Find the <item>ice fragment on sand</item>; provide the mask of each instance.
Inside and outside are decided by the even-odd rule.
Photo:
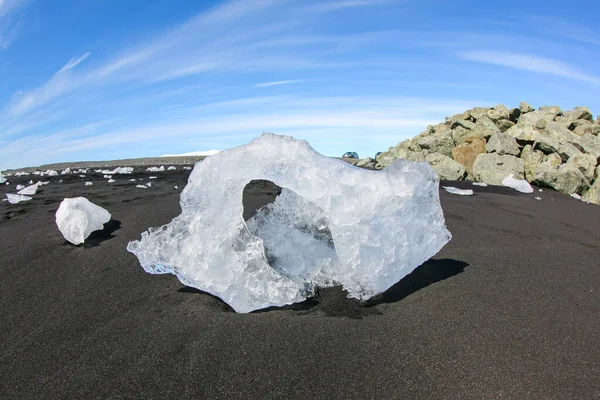
[[[170,166],[166,169],[169,170],[176,170],[176,167],[174,166]]]
[[[480,182],[473,182],[472,185],[484,187],[487,187],[488,185],[486,183]]]
[[[443,186],[444,190],[445,190],[449,193],[457,195],[461,195],[466,196],[473,195],[473,190],[469,189],[459,189],[455,187],[445,186]]]
[[[136,182],[136,179],[131,179],[128,181],[132,182]]]
[[[137,188],[147,189],[148,187],[149,186],[143,185],[136,185]]]
[[[21,195],[32,195],[36,194],[37,190],[40,185],[41,184],[37,183],[32,185],[31,185],[24,188],[18,191],[17,193]]]
[[[543,192],[543,190],[541,188],[537,191],[542,192]]]
[[[127,249],[136,255],[145,271],[155,274],[173,273],[185,284],[218,296],[240,313],[302,301],[320,286],[342,285],[352,298],[367,299],[386,290],[435,254],[450,240],[451,236],[446,228],[439,198],[439,179],[428,163],[417,163],[399,159],[381,172],[359,169],[343,161],[323,156],[313,150],[306,142],[283,136],[265,134],[245,145],[220,152],[196,165],[180,198],[182,213],[166,225],[143,232],[141,241],[131,241]],[[243,219],[242,192],[251,180],[268,180],[283,188],[273,204],[260,210],[247,223]]]
[[[45,174],[49,176],[55,176],[59,175],[57,171],[53,170],[47,170]]]
[[[163,166],[159,166],[161,167],[151,167],[147,168],[147,171],[150,172],[163,172],[165,171],[165,167]]]
[[[174,186],[174,189],[178,189],[178,186]]]
[[[32,197],[30,197],[25,195],[17,194],[13,194],[7,193],[6,195],[7,199],[10,204],[16,204],[22,201],[27,201],[32,200]]]
[[[108,211],[103,208],[92,203],[84,197],[78,197],[76,198],[65,198],[61,203],[56,213],[56,223],[64,238],[68,241],[76,245],[83,243],[88,236],[94,231],[103,229],[103,225],[110,221],[111,215]]]
[[[510,187],[522,193],[533,193],[533,189],[529,183],[525,180],[516,179],[512,173],[502,180],[502,184],[505,186]]]
[[[110,175],[104,175],[103,178],[106,179],[110,179],[113,177]]]
[[[542,200],[541,197],[536,196],[535,199],[536,200]]]
[[[106,182],[111,183],[117,182],[113,179],[110,179]]]
[[[86,181],[85,184],[85,186],[89,186],[93,185],[93,182],[89,181]]]
[[[68,166],[65,170],[61,171],[61,175],[66,175],[71,173],[70,167],[69,169]]]
[[[104,174],[111,174],[109,175],[118,174],[130,174],[134,171],[133,167],[118,167],[111,170],[103,170],[99,171],[102,172]]]
[[[157,179],[157,177],[155,176],[150,176],[149,179]]]
[[[581,200],[581,196],[579,194],[575,193],[571,193],[570,196],[576,199]]]
[[[80,176],[79,174],[79,177],[84,178],[87,176],[85,174],[81,174]]]
[[[2,173],[0,171],[0,183],[5,183],[6,181],[6,179]]]
[[[192,170],[192,167],[186,166],[185,167],[184,165],[183,170]]]

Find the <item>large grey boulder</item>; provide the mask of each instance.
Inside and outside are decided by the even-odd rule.
[[[468,111],[469,117],[473,119],[475,122],[479,122],[483,117],[487,117],[488,113],[491,109],[492,108],[476,107]]]
[[[515,179],[524,179],[524,161],[518,158],[510,155],[501,155],[494,153],[490,153],[488,154],[480,154],[476,159],[473,166],[473,176],[475,180],[493,185],[502,185],[502,180],[512,173]]]
[[[489,153],[496,153],[502,155],[513,155],[518,156],[520,153],[519,147],[516,140],[509,134],[501,132],[497,132],[492,134],[486,146],[486,151]]]
[[[524,163],[524,176],[527,181],[532,181],[536,170],[539,164],[543,162],[545,156],[543,152],[536,150],[535,151],[531,145],[526,145],[523,149],[521,154],[521,158]]]
[[[448,157],[442,154],[438,153],[429,154],[425,157],[425,161],[429,163],[436,172],[441,180],[462,180],[467,174],[466,169],[460,164]]]
[[[525,145],[535,142],[536,135],[538,132],[535,128],[533,124],[528,123],[519,121],[518,123],[507,130],[506,133],[516,139],[518,143]]]
[[[594,176],[597,164],[597,160],[594,156],[587,154],[578,154],[569,158],[566,164],[571,165],[578,169],[584,176],[588,182],[592,182],[594,180]]]
[[[371,166],[372,163],[373,165],[374,161],[376,161],[369,157],[366,157],[366,158],[359,160],[355,165],[358,167],[364,167]]]
[[[541,134],[536,132],[534,135],[535,141],[533,147],[540,150],[546,154],[552,154],[558,152],[561,142],[553,136],[546,133]]]
[[[551,136],[561,143],[579,141],[579,136],[575,134],[571,131],[564,125],[556,122],[549,122],[546,126],[543,133]]]
[[[434,135],[425,137],[417,138],[416,143],[421,150],[429,150],[429,153],[440,153],[449,157],[451,157],[454,144],[453,138],[449,132],[444,132],[440,135]]]
[[[504,105],[500,104],[500,105],[495,106],[486,113],[486,115],[489,119],[497,124],[502,120],[509,120],[509,110]]]
[[[555,106],[545,106],[540,108],[538,111],[529,112],[521,115],[519,121],[527,122],[533,125],[540,119],[544,119],[548,121],[554,121],[554,118],[560,114],[561,114],[560,108]]]
[[[505,120],[501,120],[497,125],[501,132],[505,132],[509,129],[515,125],[515,123],[510,120],[506,119]]]
[[[599,136],[600,134],[600,125],[590,122],[585,121],[584,123],[577,124],[577,125],[573,130],[574,133],[579,136],[582,136],[589,133],[595,136]],[[578,120],[581,121],[583,120]]]
[[[582,106],[576,106],[569,114],[570,118],[574,120],[586,120],[592,122],[593,122],[593,116],[591,112],[588,107]]]
[[[519,106],[519,110],[521,114],[529,113],[535,111],[535,110],[532,106],[527,103],[523,101],[521,101]]]
[[[564,160],[562,161],[566,161],[570,158],[574,156],[579,154],[583,154],[577,147],[570,143],[564,143],[559,146],[559,148],[557,152],[561,157]]]
[[[550,187],[563,193],[570,194],[575,193],[580,194],[589,187],[589,183],[579,169],[572,165],[562,164],[558,166],[554,164],[552,160],[547,160],[539,165],[537,168],[533,178],[533,183],[539,186]]]

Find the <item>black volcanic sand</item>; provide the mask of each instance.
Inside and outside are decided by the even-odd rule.
[[[167,223],[180,212],[178,200],[189,173],[170,172],[116,176],[117,182],[109,185],[101,175],[42,177],[50,182],[29,202],[16,205],[0,202],[0,399],[189,398],[246,398],[400,399],[404,398],[539,399],[600,399],[600,208],[549,190],[526,196],[507,188],[473,186],[464,182],[451,184],[476,191],[472,198],[440,192],[448,227],[455,237],[440,253],[378,298],[363,305],[346,298],[340,288],[323,289],[315,299],[298,305],[239,315],[218,299],[183,285],[172,275],[146,275],[133,255],[124,250],[129,240],[138,239],[145,229]],[[114,219],[79,248],[66,243],[54,224],[54,214],[62,198],[82,195],[111,212]],[[276,195],[271,187],[262,185],[246,196],[246,203],[263,203]],[[2,185],[1,196],[18,184],[38,177],[9,178],[11,187]],[[147,182],[149,174],[157,176],[150,189],[138,189],[134,185]],[[92,179],[94,186],[84,186],[84,181]]]

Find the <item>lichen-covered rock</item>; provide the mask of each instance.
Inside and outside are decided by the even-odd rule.
[[[532,181],[536,170],[539,165],[543,162],[545,156],[543,152],[536,150],[535,151],[531,145],[526,145],[523,149],[521,154],[521,158],[524,163],[524,176],[527,181]]]
[[[597,137],[591,134],[585,134],[579,138],[579,140],[571,142],[585,153],[594,156],[597,160],[600,159],[600,138]]]
[[[512,155],[499,155],[495,153],[491,153],[489,154],[480,154],[476,159],[473,166],[473,176],[475,180],[493,185],[502,185],[502,180],[512,173],[515,179],[524,179],[524,161]]]
[[[518,156],[520,153],[519,147],[515,139],[509,134],[501,132],[497,132],[492,134],[486,146],[486,151],[489,153],[496,153],[502,155],[511,155]]]
[[[464,179],[467,173],[465,167],[448,157],[442,154],[438,153],[433,153],[425,156],[425,161],[429,163],[436,172],[441,180],[460,180]]]
[[[584,123],[578,124],[573,131],[576,135],[581,136],[582,136],[589,133],[595,136],[599,136],[600,134],[600,125],[595,124],[592,122],[586,122]]]
[[[472,175],[472,170],[473,164],[478,155],[486,153],[486,143],[485,139],[481,138],[474,138],[471,143],[464,143],[457,146],[453,149],[452,154],[454,160],[463,166],[464,166],[468,173]]]
[[[580,194],[589,187],[589,183],[579,169],[572,165],[564,164],[556,165],[556,160],[550,158],[538,166],[534,175],[533,182],[539,186],[550,187],[563,193],[570,194],[574,193]]]
[[[600,205],[600,180],[596,180],[596,181],[582,197],[582,201],[583,201],[595,204]]]
[[[519,121],[518,123],[507,130],[506,133],[508,134],[517,140],[517,142],[523,145],[527,144],[531,144],[535,142],[536,138],[537,131],[532,124],[524,122]]]
[[[558,151],[557,152],[565,162],[571,157],[572,157],[578,154],[582,154],[582,153],[577,147],[570,143],[562,143],[559,147]]]
[[[578,169],[584,176],[588,182],[592,182],[594,179],[595,170],[597,165],[597,160],[594,156],[587,154],[583,154],[579,153],[569,158],[566,164],[571,165]]]
[[[465,129],[462,127],[458,127],[452,131],[452,138],[455,144],[458,145],[465,143],[470,143],[475,139],[482,138],[487,140],[491,135],[497,132],[500,132],[500,129],[486,116],[482,116],[475,124],[472,129]]]
[[[521,101],[519,106],[519,110],[521,114],[529,113],[535,111],[535,110],[532,106],[527,103],[523,101]]]
[[[431,154],[435,152],[440,153],[449,157],[452,155],[452,149],[454,146],[454,142],[449,132],[448,133],[444,132],[443,134],[439,135],[435,135],[424,137],[418,138],[416,142],[420,149],[425,150],[430,150]]]

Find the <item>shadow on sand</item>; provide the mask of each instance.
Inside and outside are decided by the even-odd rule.
[[[305,314],[315,312],[321,312],[330,317],[343,317],[359,319],[367,315],[380,314],[375,307],[380,304],[398,302],[417,291],[437,282],[447,279],[464,271],[468,263],[451,259],[430,259],[386,291],[368,300],[363,302],[348,298],[345,290],[340,286],[319,289],[315,296],[299,303],[278,307],[269,307],[251,312],[257,314],[274,311],[293,311],[299,314]],[[177,290],[181,293],[201,294],[212,301],[215,305],[219,305],[223,311],[233,312],[233,309],[219,298],[208,293],[195,288],[185,286]]]
[[[87,238],[82,246],[84,248],[91,248],[99,246],[103,242],[112,239],[117,236],[113,235],[113,233],[121,228],[121,222],[116,220],[111,219],[110,221],[104,224],[104,229],[92,232],[88,238]]]

